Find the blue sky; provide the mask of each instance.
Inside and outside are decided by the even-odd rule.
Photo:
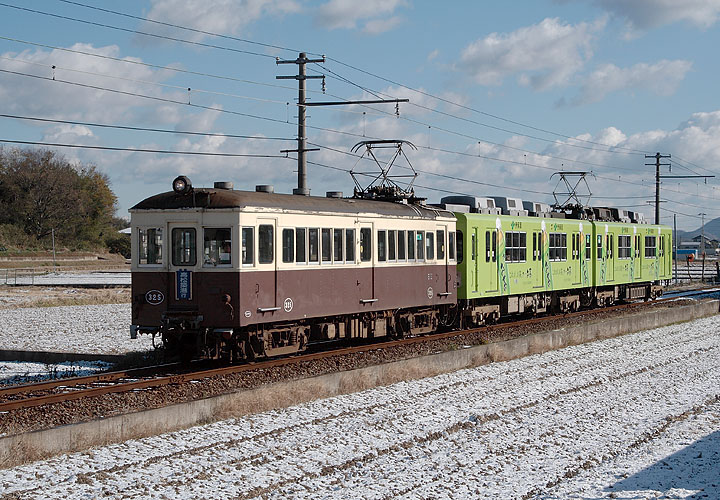
[[[419,173],[416,192],[434,202],[448,192],[478,195],[502,195],[552,203],[558,170],[589,171],[590,204],[625,207],[653,216],[654,168],[645,166],[644,154],[671,154],[672,175],[720,175],[720,114],[718,64],[720,0],[575,0],[495,2],[425,2],[408,0],[324,1],[280,0],[155,0],[123,2],[40,0],[2,0],[0,6],[0,114],[54,120],[47,122],[0,117],[0,140],[222,154],[283,156],[278,151],[296,148],[296,82],[274,78],[296,72],[293,65],[276,65],[275,58],[294,59],[302,49],[313,57],[328,56],[325,64],[308,66],[309,74],[325,74],[326,95],[322,96],[320,80],[308,80],[308,98],[316,101],[377,98],[372,94],[410,99],[395,117],[393,105],[309,108],[308,140],[322,149],[309,155],[308,182],[314,196],[331,189],[352,193],[353,181],[346,171],[366,164],[349,153],[353,145],[366,138],[407,139],[419,148],[407,154]],[[208,186],[218,179],[234,181],[236,189],[253,189],[256,184],[273,184],[278,192],[291,192],[297,180],[292,159],[168,154],[57,147],[69,160],[94,165],[108,175],[119,200],[119,216],[144,197],[168,189],[175,175],[187,174],[196,186]],[[662,186],[662,222],[670,224],[675,213],[681,229],[697,229],[703,212],[708,220],[720,216],[717,179],[664,179]],[[102,128],[89,123],[225,135],[209,136]],[[225,38],[151,22],[156,21],[233,37]],[[168,37],[207,45],[178,42]]]

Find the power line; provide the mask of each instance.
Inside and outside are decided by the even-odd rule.
[[[0,59],[14,62],[53,69],[53,75],[55,70],[61,70],[86,75],[143,84],[183,91],[208,94],[264,102],[286,105],[287,101],[283,101],[259,98],[228,93],[214,91],[177,85],[172,85],[153,81],[133,79],[112,75],[70,68],[54,65],[49,65],[46,63],[40,63],[17,58],[12,58],[0,56]]]
[[[259,82],[227,76],[188,70],[170,66],[159,65],[138,61],[73,49],[32,42],[4,36],[0,36],[0,40],[5,40],[23,44],[71,53],[78,54],[130,64],[158,69],[166,71],[170,71],[198,76],[254,85],[281,89],[286,90],[294,90],[293,87],[282,85]]]
[[[503,121],[570,140],[621,150],[629,151],[638,154],[644,154],[648,152],[628,148],[618,147],[593,141],[584,140],[521,123],[466,106],[405,85],[361,69],[333,58],[328,57],[327,59],[387,82],[455,106]],[[7,4],[0,3],[3,6],[29,12],[92,25],[112,29],[189,44],[265,57],[273,57],[271,55],[189,40],[139,31],[85,20]],[[154,20],[148,21],[190,31],[231,39],[238,41],[287,50],[291,49],[229,36]],[[61,0],[67,3],[72,3],[76,5],[136,19],[145,19],[141,17],[86,5],[76,2]],[[497,127],[481,124],[505,132],[533,138],[539,140],[553,142],[548,139],[544,139]],[[351,84],[351,80],[338,76]],[[448,114],[446,115],[459,119],[463,118]],[[442,113],[431,108],[426,108],[431,111]]]
[[[167,154],[180,155],[203,156],[230,157],[272,158],[288,159],[287,155],[247,154],[221,153],[209,152],[182,151],[155,149],[99,146],[71,144],[36,141],[24,141],[18,140],[0,139],[0,143],[4,143],[28,145],[55,147],[115,151],[123,151],[145,153]]]
[[[186,135],[233,138],[265,140],[286,141],[292,141],[296,139],[292,138],[272,137],[217,133],[211,133],[151,128],[122,125],[105,124],[90,122],[32,117],[7,114],[0,114],[0,117],[32,121],[66,124],[115,129],[138,131],[164,133]]]
[[[46,77],[8,70],[0,69],[0,72],[35,78],[40,80],[57,82],[87,88],[115,93],[186,106],[218,112],[225,113],[268,121],[276,123],[287,124],[287,121],[251,114],[188,103],[165,98],[118,90],[85,84]],[[366,136],[349,132],[308,125],[307,128],[356,137],[361,137],[366,138]],[[644,184],[630,181],[620,181],[611,177],[597,176],[598,178],[618,182],[646,187]],[[534,166],[517,161],[488,157],[487,159],[498,161],[514,163],[519,165],[530,166]],[[681,194],[685,194],[679,191],[666,188],[666,191],[675,192]],[[716,198],[699,195],[696,197],[703,198],[714,199]],[[547,167],[535,165],[536,168],[540,168],[549,169]]]
[[[208,48],[212,48],[237,53],[275,59],[275,56],[268,54],[239,49],[201,42],[197,42],[164,35],[155,34],[111,25],[47,12],[8,4],[0,2],[0,6],[65,20],[111,29],[123,32],[130,33],[171,41]]]
[[[26,73],[0,69],[0,72],[33,78],[48,81],[55,82],[97,90],[105,91],[113,93],[163,102],[181,105],[200,109],[211,110],[216,112],[225,113],[278,123],[285,124],[289,122],[278,119],[257,115],[228,110],[179,101],[171,99],[131,92],[113,89],[87,84],[59,79],[55,79]]]
[[[57,0],[65,3],[112,14],[151,23],[185,30],[196,33],[232,40],[273,49],[296,52],[301,52],[297,49],[293,49],[271,44],[251,40],[212,32],[193,28],[156,20],[112,10],[68,0]]]

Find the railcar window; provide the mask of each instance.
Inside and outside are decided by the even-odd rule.
[[[445,230],[436,230],[437,242],[437,256],[438,260],[445,260]]]
[[[456,233],[453,231],[448,231],[448,247],[449,259],[452,261],[456,260]]]
[[[305,264],[307,263],[306,256],[306,228],[296,228],[295,235],[296,238],[295,243],[295,255],[296,263]]]
[[[407,255],[408,261],[415,260],[415,231],[407,231]]]
[[[456,233],[457,249],[457,260],[458,264],[462,263],[464,255],[464,247],[463,249],[464,244],[463,235],[462,231],[457,231]]]
[[[332,258],[332,229],[328,228],[322,228],[322,262],[331,262]]]
[[[586,261],[591,259],[591,235],[586,233],[585,238],[585,257]]]
[[[203,228],[204,238],[203,261],[203,267],[224,266],[231,265],[232,244],[231,239],[231,232],[230,228]]]
[[[295,239],[294,230],[289,228],[284,228],[282,234],[282,259],[283,263],[290,263],[294,262],[294,255]]]
[[[397,230],[388,230],[388,261],[396,261],[396,256]]]
[[[400,230],[402,231],[398,231],[398,238],[397,243],[398,243],[397,247],[398,261],[406,261],[406,231]]]
[[[418,262],[424,260],[424,236],[422,231],[417,231],[416,236],[416,243],[417,241],[416,250],[416,258]]]
[[[567,261],[567,233],[549,233],[549,256],[551,261]]]
[[[264,264],[273,263],[274,259],[274,229],[273,225],[261,224],[258,229],[258,237],[259,263]]]
[[[639,259],[640,253],[641,240],[639,235],[636,235],[635,238],[635,257]]]
[[[314,263],[319,263],[319,230],[316,228],[309,228],[308,230],[309,262]]]
[[[611,259],[612,257],[613,243],[611,234],[606,234],[606,255],[607,259]]]
[[[345,261],[351,263],[355,263],[355,247],[356,243],[355,238],[355,229],[345,229]]]
[[[194,228],[174,228],[172,231],[172,237],[173,255],[172,260],[174,266],[193,266],[197,263],[196,254],[196,232]]]
[[[541,232],[538,232],[537,234],[538,248],[537,259],[541,261],[542,259],[543,261],[543,236]]]
[[[336,263],[343,263],[343,239],[344,229],[334,229],[333,252],[334,253],[333,258]]]
[[[629,259],[631,256],[631,239],[630,235],[618,235],[618,259]]]
[[[596,256],[597,254],[597,260],[602,260],[602,235],[597,235],[597,251]]]
[[[387,260],[386,248],[386,231],[380,229],[377,233],[378,257],[378,261],[383,261],[383,262]]]
[[[524,262],[526,259],[526,232],[515,232],[511,231],[505,233],[506,246],[505,253],[506,262]]]
[[[242,265],[252,265],[254,262],[254,227],[242,227]]]
[[[644,241],[645,239],[645,249],[644,256],[647,258],[651,258],[656,257],[656,236],[645,236]]]
[[[434,237],[435,236],[433,232],[426,232],[426,246],[425,244],[426,251],[426,260],[434,260],[434,248],[435,244]]]
[[[371,260],[372,256],[372,232],[371,228],[361,228],[360,233],[360,256],[362,262],[367,262]]]
[[[139,262],[140,265],[158,265],[162,264],[163,230],[162,228],[147,228],[143,229],[139,229],[139,245],[140,249]]]

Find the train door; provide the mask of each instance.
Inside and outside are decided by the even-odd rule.
[[[542,231],[534,231],[533,234],[532,250],[533,270],[533,284],[534,288],[542,288],[544,280],[543,275],[543,252]]]
[[[665,276],[666,270],[666,257],[665,259],[666,251],[666,235],[659,233],[659,264],[659,268],[660,276]]]
[[[375,289],[375,261],[373,257],[373,248],[375,236],[373,222],[367,221],[360,221],[359,228],[359,238],[358,259],[360,264],[358,268],[357,283],[360,304],[367,305],[371,305],[378,301]],[[408,244],[414,237],[414,231],[408,231]]]
[[[169,264],[170,278],[167,283],[166,297],[170,298],[170,302],[179,305],[189,305],[195,303],[196,299],[193,292],[194,270],[198,263],[198,254],[197,250],[198,240],[197,229],[193,223],[183,222],[181,223],[170,223],[168,227],[170,238],[170,245]]]
[[[615,253],[614,255],[614,234],[610,233],[606,233],[606,248],[607,270],[607,281],[611,282],[614,281]]]
[[[281,309],[282,304],[277,296],[278,283],[277,262],[278,258],[276,246],[277,236],[276,219],[266,218],[258,218],[257,223],[257,267],[258,271],[255,287],[257,310],[261,317],[267,317],[268,313],[272,313]]]
[[[641,242],[642,238],[641,235],[635,234],[634,237],[634,246],[633,250],[634,254],[634,276],[636,281],[642,281],[642,264],[644,256],[642,251]]]
[[[497,251],[497,230],[486,230],[484,234],[485,248],[484,255],[477,258],[484,258],[486,272],[483,278],[487,284],[487,291],[492,292],[498,291],[498,274]]]
[[[444,292],[445,296],[449,295],[451,291],[450,286],[451,277],[449,267],[449,254],[447,242],[449,235],[447,225],[442,225],[437,227],[436,232],[436,256],[438,264],[443,266],[444,272],[440,275],[442,280],[444,276],[445,285],[440,285],[440,293]]]
[[[581,272],[582,261],[581,258],[580,246],[581,244],[580,233],[574,232],[572,235],[572,258],[571,258],[573,270],[573,284],[580,284],[582,279]]]

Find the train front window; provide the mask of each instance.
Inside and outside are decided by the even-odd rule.
[[[230,228],[204,228],[203,267],[226,266],[231,265],[231,255],[232,251],[231,232]]]
[[[139,265],[158,265],[162,264],[163,230],[162,228],[145,228],[143,229],[139,229],[139,245],[140,249],[139,256]]]
[[[196,230],[193,228],[174,228],[172,231],[172,264],[175,266],[193,266],[197,263],[196,254]]]

